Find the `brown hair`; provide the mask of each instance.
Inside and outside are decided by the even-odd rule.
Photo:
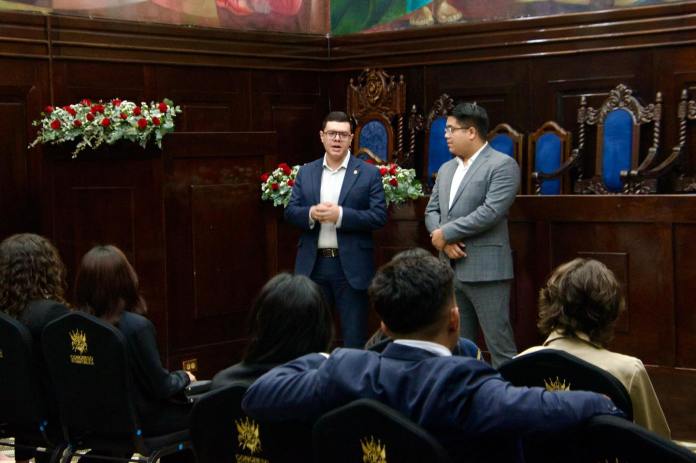
[[[100,245],[94,247],[84,255],[77,273],[75,285],[75,301],[79,309],[116,324],[123,311],[129,311],[144,315],[147,309],[145,302],[139,293],[139,284],[137,274],[122,251],[114,245]]]
[[[613,273],[601,262],[591,259],[577,258],[556,268],[539,294],[539,320],[537,325],[545,336],[555,329],[566,335],[575,336],[580,332],[589,336],[591,341],[603,346],[607,344],[613,336],[615,322],[624,306],[624,302],[620,285]]]
[[[0,310],[18,319],[30,301],[40,299],[50,299],[64,303],[66,269],[57,250],[49,240],[39,235],[28,233],[11,235],[0,243]]]

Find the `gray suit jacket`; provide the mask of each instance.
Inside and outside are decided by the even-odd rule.
[[[425,223],[429,233],[441,227],[445,239],[448,243],[463,242],[466,246],[467,257],[457,260],[454,267],[457,280],[468,282],[495,281],[513,279],[513,270],[511,250],[509,242],[507,219],[508,211],[514,200],[520,184],[520,170],[514,159],[494,149],[489,144],[479,155],[467,172],[458,189],[451,209],[448,207],[452,180],[458,163],[454,158],[441,166],[425,213]],[[446,258],[442,252],[441,257]]]

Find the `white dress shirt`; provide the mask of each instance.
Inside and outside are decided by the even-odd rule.
[[[456,169],[452,180],[448,207],[451,209],[454,199],[463,179],[468,171],[470,167],[481,152],[489,143],[485,142],[482,147],[473,154],[467,161],[463,161],[460,157],[456,157],[458,165]]]
[[[326,160],[326,154],[324,157],[321,181],[320,198],[320,202],[329,202],[338,204],[340,194],[343,182],[351,154],[349,150],[340,166],[334,170],[330,168]],[[341,226],[343,210],[339,205],[339,216],[336,224],[330,223],[320,223],[320,228],[318,240],[318,248],[338,248],[337,235],[336,230]],[[309,216],[310,228],[314,227],[315,221]]]

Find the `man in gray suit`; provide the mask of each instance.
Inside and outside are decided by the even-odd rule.
[[[520,184],[520,170],[514,159],[492,148],[486,141],[489,121],[485,109],[475,103],[461,103],[456,106],[447,120],[445,135],[449,150],[456,156],[441,166],[425,214],[425,224],[431,235],[432,243],[443,259],[448,258],[455,271],[455,294],[460,313],[461,335],[475,341],[479,322],[495,368],[517,353],[509,317],[509,304],[513,265],[508,233],[507,212],[514,200]]]

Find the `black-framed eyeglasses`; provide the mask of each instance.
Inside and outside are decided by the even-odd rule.
[[[447,125],[444,129],[445,134],[451,135],[452,134],[456,131],[459,130],[465,130],[471,127],[458,127]]]
[[[338,137],[340,141],[349,138],[352,134],[349,132],[331,131],[327,131],[323,133],[330,139],[334,139]]]

